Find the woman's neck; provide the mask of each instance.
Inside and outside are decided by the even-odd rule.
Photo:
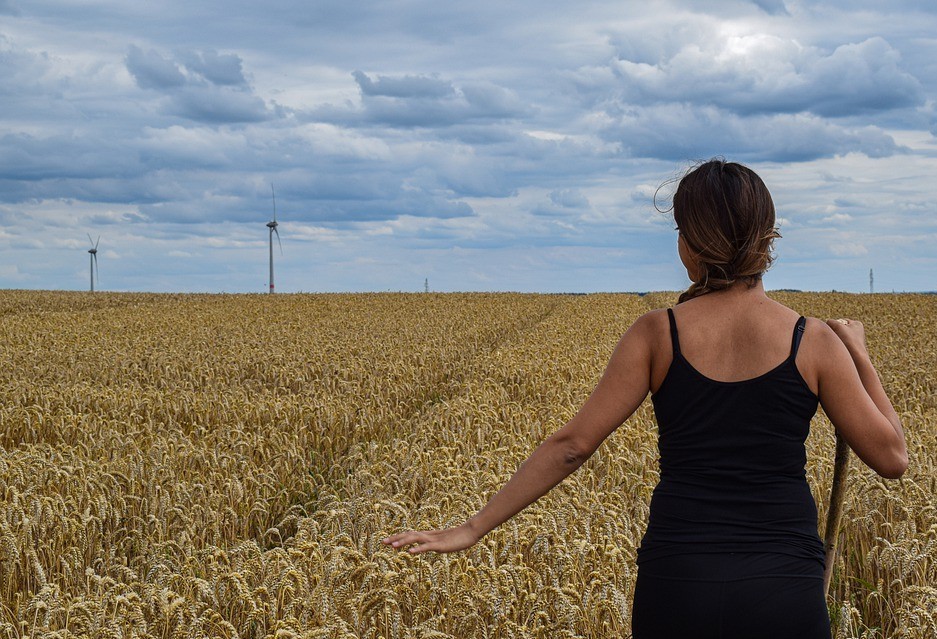
[[[743,280],[738,280],[726,289],[711,292],[703,297],[707,297],[711,296],[724,298],[743,299],[767,298],[762,279],[760,278],[752,284]]]

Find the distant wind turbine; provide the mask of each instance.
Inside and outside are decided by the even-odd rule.
[[[100,239],[99,235],[97,242],[93,241],[89,233],[88,235],[89,242],[91,242],[92,248],[88,250],[90,257],[90,291],[94,292],[95,275],[97,270],[97,249]]]
[[[276,214],[275,191],[271,183],[271,189],[273,200],[273,219],[265,224],[269,230],[269,293],[274,294],[274,277],[273,254],[273,248],[272,239],[274,234],[276,234],[282,255],[282,244],[277,229],[278,224],[276,220]]]

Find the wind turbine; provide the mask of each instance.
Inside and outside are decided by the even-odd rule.
[[[99,235],[97,242],[93,241],[89,233],[88,238],[92,245],[92,248],[88,250],[90,257],[89,259],[90,263],[90,291],[94,292],[95,273],[97,269],[97,249],[100,239]]]
[[[273,200],[273,219],[265,224],[269,230],[269,293],[274,294],[274,277],[273,254],[273,248],[272,239],[274,234],[276,234],[282,255],[282,246],[277,229],[278,224],[276,220],[276,212],[275,193],[272,183],[271,188]]]

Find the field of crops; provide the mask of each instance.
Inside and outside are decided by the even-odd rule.
[[[657,476],[656,428],[649,400],[580,470],[545,498],[462,554],[412,556],[383,546],[379,539],[396,530],[459,523],[482,506],[542,439],[570,418],[592,390],[620,334],[643,312],[675,303],[674,294],[573,296],[494,294],[279,295],[275,296],[102,294],[0,291],[0,639],[38,636],[318,638],[627,637],[635,574],[634,561]],[[869,349],[907,432],[911,465],[902,481],[882,480],[854,459],[830,604],[837,637],[937,638],[937,296],[772,293],[806,316],[859,318],[866,324]],[[813,422],[807,471],[823,520],[832,471],[833,429],[820,412]]]

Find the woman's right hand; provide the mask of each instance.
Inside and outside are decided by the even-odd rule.
[[[844,344],[851,355],[866,352],[864,328],[861,322],[857,320],[847,319],[827,319],[827,323]]]
[[[402,550],[407,546],[411,546],[407,551],[412,554],[417,554],[429,551],[440,553],[455,552],[469,548],[478,541],[479,537],[467,523],[463,525],[445,529],[425,531],[407,531],[395,534],[382,539],[382,543]]]

